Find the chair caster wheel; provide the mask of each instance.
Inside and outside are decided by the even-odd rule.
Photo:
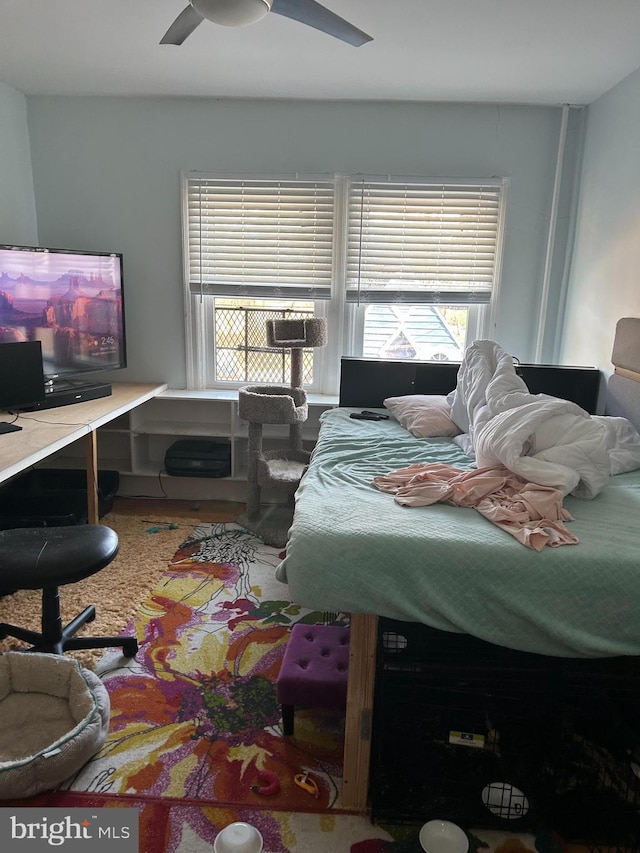
[[[132,640],[122,644],[124,645],[122,647],[123,656],[127,658],[134,658],[138,651],[138,644],[136,640]]]

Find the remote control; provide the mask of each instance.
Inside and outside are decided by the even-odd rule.
[[[360,412],[362,413],[351,413],[349,417],[353,419],[362,420],[379,421],[385,419],[384,417],[373,413]]]

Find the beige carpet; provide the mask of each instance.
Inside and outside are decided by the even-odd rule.
[[[120,544],[118,556],[108,567],[83,581],[60,588],[61,609],[65,625],[89,604],[96,605],[96,620],[84,627],[79,635],[120,635],[129,619],[148,596],[182,542],[199,522],[199,518],[177,517],[163,506],[140,515],[125,514],[114,511],[104,516],[100,521],[118,532]],[[23,590],[0,599],[0,621],[40,631],[41,595],[39,590]],[[88,668],[93,669],[104,653],[103,649],[69,652]],[[8,638],[0,642],[0,650],[24,647],[18,641]]]

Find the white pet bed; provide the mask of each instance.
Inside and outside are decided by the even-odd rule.
[[[56,787],[80,769],[103,745],[109,728],[110,700],[106,689],[98,677],[71,658],[42,653],[22,652],[7,652],[0,655],[0,799],[27,797]]]

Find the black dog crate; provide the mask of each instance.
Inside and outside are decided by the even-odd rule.
[[[465,827],[527,832],[554,830],[565,840],[586,843],[594,853],[640,853],[640,758],[640,738],[634,729],[638,693],[637,660],[612,658],[606,661],[561,660],[511,651],[463,635],[447,634],[419,625],[380,618],[372,748],[371,801],[373,822],[421,824],[430,819],[449,819]]]
[[[524,703],[509,693],[490,694],[455,685],[449,687],[411,684],[395,675],[378,685],[375,703],[371,792],[372,819],[376,822],[421,824],[430,819],[448,819],[467,828],[494,828],[516,832],[534,831],[541,826],[547,805],[547,796],[552,784],[551,771],[543,757],[558,740],[559,721],[550,710],[537,703]]]
[[[545,821],[563,840],[585,844],[595,853],[640,853],[640,744],[635,723],[631,726],[605,695],[599,701],[591,702],[586,706],[565,711],[561,747],[555,762],[553,795],[550,799]]]
[[[441,631],[422,624],[380,618],[378,634],[378,667],[382,673],[397,671],[428,682],[441,678],[450,683],[455,677],[470,686],[476,684],[485,687],[489,679],[500,685],[509,679],[524,683],[535,683],[535,690],[545,687],[568,695],[580,696],[585,693],[605,691],[609,696],[615,696],[633,703],[640,702],[640,657],[596,658],[558,658],[501,647],[468,635]]]
[[[36,468],[28,471],[11,481],[0,489],[0,529],[31,526],[61,526],[86,523],[88,519],[88,502],[86,472],[82,470]],[[117,471],[104,470],[98,472],[98,510],[100,518],[111,510],[119,485],[119,475]]]

